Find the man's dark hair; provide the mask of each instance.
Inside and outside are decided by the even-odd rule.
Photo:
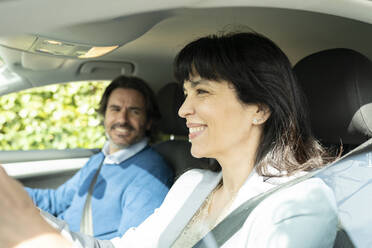
[[[98,112],[100,114],[104,117],[107,109],[108,100],[111,94],[115,89],[120,88],[127,89],[131,89],[135,90],[139,92],[143,95],[145,102],[146,113],[147,121],[152,121],[151,130],[146,132],[146,135],[150,137],[150,136],[154,134],[155,130],[154,131],[155,124],[161,117],[161,115],[156,101],[155,94],[145,81],[137,77],[131,76],[123,76],[123,75],[116,78],[108,85],[103,94],[99,105]]]

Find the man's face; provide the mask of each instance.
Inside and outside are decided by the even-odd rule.
[[[142,94],[136,90],[132,89],[116,88],[109,97],[107,107],[104,118],[104,125],[107,137],[108,137],[110,145],[110,154],[129,146],[141,140],[145,135],[145,131],[151,128],[151,121],[148,121],[146,116],[145,100]]]

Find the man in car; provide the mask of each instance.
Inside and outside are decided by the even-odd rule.
[[[110,239],[124,234],[128,228],[137,226],[151,214],[161,204],[173,181],[173,172],[160,155],[147,144],[152,130],[153,124],[160,116],[153,91],[143,80],[135,77],[120,76],[112,81],[103,94],[98,111],[104,118],[104,126],[107,138],[101,152],[92,156],[89,160],[72,178],[56,189],[37,189],[25,188],[38,207],[66,221],[69,225],[71,230],[78,231],[95,236],[100,239]]]

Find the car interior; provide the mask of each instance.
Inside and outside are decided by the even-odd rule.
[[[97,80],[111,80],[119,75],[133,75],[145,79],[156,93],[162,117],[157,127],[164,134],[169,136],[170,140],[159,140],[152,145],[174,168],[176,178],[190,168],[200,168],[219,169],[217,162],[211,159],[196,159],[191,156],[185,121],[176,115],[183,100],[182,86],[173,78],[173,60],[178,51],[187,43],[204,35],[239,31],[251,31],[261,33],[274,41],[289,57],[299,82],[307,97],[310,113],[311,124],[315,135],[323,145],[343,155],[369,140],[372,135],[372,14],[372,0],[337,0],[309,1],[287,0],[279,1],[235,0],[231,1],[211,0],[207,1],[185,0],[174,1],[166,0],[154,1],[142,0],[131,2],[108,0],[75,1],[67,0],[60,2],[40,0],[6,0],[0,2],[0,96],[42,86],[70,82]],[[20,180],[23,184],[31,187],[54,188],[61,184],[75,173],[91,155],[99,151],[100,147],[94,149],[82,147],[71,149],[19,150],[12,151],[0,149],[0,161],[10,175]],[[367,146],[361,153],[368,157],[352,159],[361,170],[354,176],[350,170],[332,174],[324,172],[321,176],[335,191],[340,210],[341,222],[356,247],[369,247],[372,241],[367,232],[363,232],[371,218],[360,218],[369,214],[367,208],[372,201],[372,194],[366,194],[372,175],[369,168],[372,163],[369,153],[372,149]],[[341,184],[335,183],[342,179],[342,191],[337,191]],[[356,208],[355,200],[361,202]]]

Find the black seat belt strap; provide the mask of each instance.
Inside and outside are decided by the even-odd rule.
[[[280,190],[281,189],[289,187],[295,184],[305,180],[311,177],[315,174],[315,171],[308,173],[305,175],[278,186],[264,193],[250,199],[241,205],[231,213],[214,228],[208,233],[198,243],[193,246],[193,248],[211,248],[220,247],[224,243],[235,233],[240,229],[250,214],[255,208],[258,205],[265,199],[272,194]]]

